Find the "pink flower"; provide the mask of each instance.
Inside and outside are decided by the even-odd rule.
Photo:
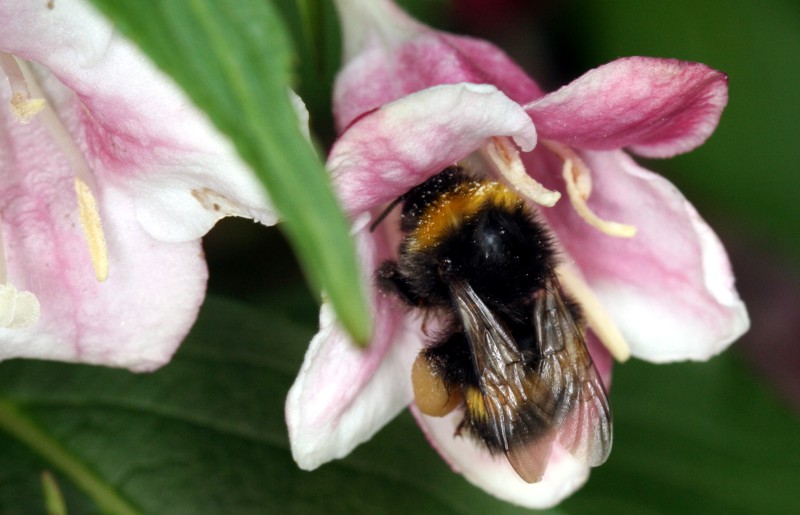
[[[546,94],[499,50],[486,42],[437,32],[411,19],[387,0],[337,0],[344,36],[345,64],[335,83],[334,110],[341,135],[332,149],[327,164],[346,209],[353,218],[365,274],[370,279],[381,262],[397,256],[398,228],[389,218],[370,233],[369,224],[393,200],[453,163],[467,162],[471,168],[513,185],[545,219],[560,246],[565,264],[561,283],[583,306],[591,330],[588,342],[598,369],[607,382],[611,366],[609,351],[622,361],[631,355],[656,362],[690,359],[704,360],[722,351],[749,327],[748,316],[734,286],[729,261],[718,239],[684,197],[668,181],[638,166],[622,147],[647,157],[667,157],[699,147],[714,131],[727,100],[727,77],[701,64],[637,57],[617,60],[589,72],[556,92]],[[322,307],[320,332],[313,339],[302,368],[287,401],[286,412],[294,457],[305,470],[346,455],[409,405],[433,447],[465,478],[502,499],[533,508],[550,507],[577,489],[588,478],[588,468],[556,445],[543,480],[533,485],[520,480],[506,460],[492,457],[468,439],[453,436],[462,415],[456,411],[443,418],[423,416],[412,403],[411,364],[426,340],[421,327],[424,318],[403,308],[394,297],[372,290],[376,333],[365,352],[351,345],[327,306]]]
[[[0,57],[7,80],[0,82],[2,137],[0,141],[0,210],[3,251],[0,303],[0,359],[24,357],[93,363],[149,371],[167,362],[193,323],[203,299],[207,274],[200,239],[222,216],[239,215],[270,223],[276,219],[268,207],[264,190],[227,142],[171,81],[158,71],[138,49],[115,33],[111,25],[82,0],[47,2],[7,1],[0,4]]]

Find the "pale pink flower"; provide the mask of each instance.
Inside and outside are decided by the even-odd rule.
[[[389,218],[370,233],[369,224],[392,200],[457,161],[516,186],[543,217],[559,242],[563,261],[572,266],[562,278],[565,286],[583,305],[591,329],[621,361],[631,355],[656,362],[690,359],[703,360],[720,352],[748,328],[748,316],[736,290],[727,256],[718,239],[685,198],[667,180],[640,167],[622,148],[646,157],[667,157],[699,147],[714,131],[727,100],[727,76],[702,64],[638,57],[621,59],[592,70],[556,92],[547,94],[501,51],[486,42],[437,32],[414,21],[387,0],[337,0],[344,36],[345,64],[336,81],[334,109],[340,135],[326,163],[346,209],[353,218],[365,276],[371,279],[380,263],[397,255],[398,229]],[[413,405],[409,368],[426,339],[419,314],[407,312],[394,298],[372,289],[376,333],[365,352],[352,345],[326,305],[322,308],[320,331],[314,338],[287,402],[286,412],[294,457],[305,470],[346,455],[409,405],[430,442],[456,471],[496,496],[527,507],[550,507],[578,488],[588,478],[588,468],[556,446],[542,482],[528,485],[517,476],[505,458],[492,457],[469,439],[453,437],[461,413],[438,419],[420,414]],[[609,355],[590,332],[590,346],[598,369],[608,381],[611,365]]]
[[[5,74],[0,82],[2,136],[0,140],[0,209],[3,257],[0,302],[0,359],[23,357],[84,362],[149,371],[167,362],[192,325],[205,294],[207,272],[200,239],[222,216],[239,215],[267,223],[275,221],[262,187],[237,156],[232,145],[215,130],[207,119],[164,74],[84,1],[31,2],[19,0],[0,3],[0,56]]]

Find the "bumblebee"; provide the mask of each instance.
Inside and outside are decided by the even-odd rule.
[[[530,484],[542,479],[555,441],[587,465],[596,466],[607,460],[612,444],[612,421],[606,391],[586,347],[584,323],[578,306],[563,293],[555,272],[556,259],[552,238],[521,198],[499,182],[473,177],[460,167],[453,165],[406,193],[386,210],[402,202],[400,225],[403,236],[396,261],[384,261],[376,273],[379,289],[397,295],[409,306],[438,313],[445,324],[418,355],[412,373],[416,404],[424,414],[442,416],[462,405],[465,413],[454,435],[468,434],[494,454],[504,454],[519,476]]]

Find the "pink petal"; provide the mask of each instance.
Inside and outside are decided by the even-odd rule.
[[[384,106],[358,120],[338,139],[331,152],[327,165],[332,174],[333,182],[348,213],[359,213],[393,200],[432,175],[466,157],[492,136],[511,136],[523,150],[530,150],[536,143],[535,128],[522,108],[492,86],[465,84],[434,87],[411,95]]]
[[[375,322],[374,337],[367,348],[361,349],[354,345],[345,332],[336,322],[332,311],[327,304],[323,305],[320,317],[320,330],[311,342],[299,374],[287,397],[286,416],[293,456],[299,467],[310,470],[328,461],[345,456],[358,445],[367,440],[401,411],[412,399],[410,380],[411,366],[422,343],[418,321],[411,323],[406,321],[403,310],[394,298],[375,291],[373,297]],[[381,229],[371,233],[365,226],[357,236],[365,270],[371,275],[378,263],[387,258],[391,250]]]
[[[450,465],[454,471],[463,474],[468,481],[499,498],[528,508],[541,509],[552,507],[582,486],[588,478],[589,470],[556,444],[553,449],[544,477],[539,483],[531,484],[527,483],[520,478],[511,466],[504,455],[494,456],[477,445],[470,438],[453,436],[464,414],[457,410],[444,417],[431,417],[421,414],[412,404],[411,411],[431,444]]]
[[[151,370],[167,362],[192,325],[204,296],[207,273],[199,240],[182,243],[166,243],[153,239],[137,221],[134,203],[124,190],[98,181],[98,202],[108,249],[109,275],[104,283],[96,280],[85,236],[79,220],[72,165],[37,117],[25,126],[13,120],[9,109],[0,109],[0,147],[3,151],[0,160],[0,203],[5,254],[9,280],[18,289],[31,291],[39,299],[41,318],[37,327],[23,330],[3,331],[0,358],[25,357],[94,363],[140,370]],[[74,128],[79,106],[71,95],[62,87],[49,89],[56,109],[69,104],[64,122]],[[8,104],[8,85],[0,88],[0,102]]]
[[[491,44],[470,38],[453,36],[428,30],[396,47],[386,47],[377,42],[368,46],[353,60],[347,63],[338,74],[334,89],[334,111],[338,130],[342,131],[358,117],[385,104],[405,96],[437,85],[463,83],[492,84],[518,103],[529,102],[541,96],[541,91],[533,80],[500,50]]]
[[[137,214],[146,229],[159,239],[181,241],[196,239],[206,233],[220,217],[228,215],[246,216],[270,224],[276,221],[262,186],[238,157],[233,147],[171,81],[133,45],[113,31],[112,26],[86,3],[64,0],[47,9],[47,2],[6,2],[0,6],[0,19],[9,21],[0,33],[0,50],[45,65],[60,82],[43,77],[48,95],[57,103],[76,140],[84,140],[91,167],[99,177],[128,189],[135,198]]]
[[[461,36],[439,33],[441,38],[459,51],[469,63],[476,77],[471,77],[470,82],[491,84],[495,86],[517,103],[526,104],[542,96],[543,92],[538,85],[517,63],[512,60],[500,49],[484,40]]]
[[[665,179],[640,167],[624,151],[595,152],[586,151],[580,154],[593,173],[593,191],[588,204],[601,218],[631,224],[639,229],[633,239],[614,238],[600,233],[581,220],[567,201],[559,202],[554,208],[541,210],[568,254],[574,260],[629,342],[633,355],[651,361],[662,362],[686,359],[703,360],[720,352],[747,330],[749,322],[746,310],[734,287],[734,280],[727,256],[716,235],[675,187]],[[545,151],[537,151],[528,156],[527,168],[548,187],[556,187],[561,164]]]
[[[40,155],[39,173],[31,173],[14,186],[3,180],[0,193],[5,203],[3,210],[3,227],[9,276],[17,288],[32,291],[41,303],[41,317],[38,327],[24,330],[1,330],[0,359],[19,357],[81,362],[128,368],[137,371],[154,370],[168,361],[193,324],[205,294],[207,272],[199,240],[183,243],[159,242],[147,234],[135,219],[133,203],[124,193],[112,188],[104,189],[99,201],[109,252],[110,269],[108,279],[101,283],[96,280],[78,218],[72,179],[52,172],[66,169],[53,158],[57,153]]]
[[[702,64],[666,59],[631,57],[611,62],[588,72],[566,86],[526,106],[542,138],[558,141],[574,147],[596,150],[609,150],[628,147],[633,151],[646,157],[668,157],[691,150],[702,144],[715,129],[727,100],[727,76]]]

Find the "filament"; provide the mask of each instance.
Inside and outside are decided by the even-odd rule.
[[[27,123],[46,106],[46,102],[44,98],[36,97],[32,98],[28,87],[28,83],[17,59],[11,54],[0,52],[0,66],[7,77],[11,90],[11,98],[10,102],[11,110],[16,120],[20,123]]]
[[[510,185],[525,197],[540,205],[551,207],[560,199],[561,193],[546,188],[527,173],[517,150],[506,138],[494,137],[482,150],[496,169],[505,180]]]
[[[567,146],[553,141],[544,140],[540,142],[563,161],[562,175],[566,185],[567,193],[573,208],[584,221],[601,232],[610,236],[621,238],[633,238],[638,230],[635,226],[602,219],[591,210],[587,203],[592,191],[591,170],[575,152]]]
[[[630,356],[630,348],[624,337],[599,300],[584,279],[570,266],[560,265],[556,270],[559,280],[565,289],[572,295],[582,308],[588,324],[603,345],[618,362],[626,362]]]

